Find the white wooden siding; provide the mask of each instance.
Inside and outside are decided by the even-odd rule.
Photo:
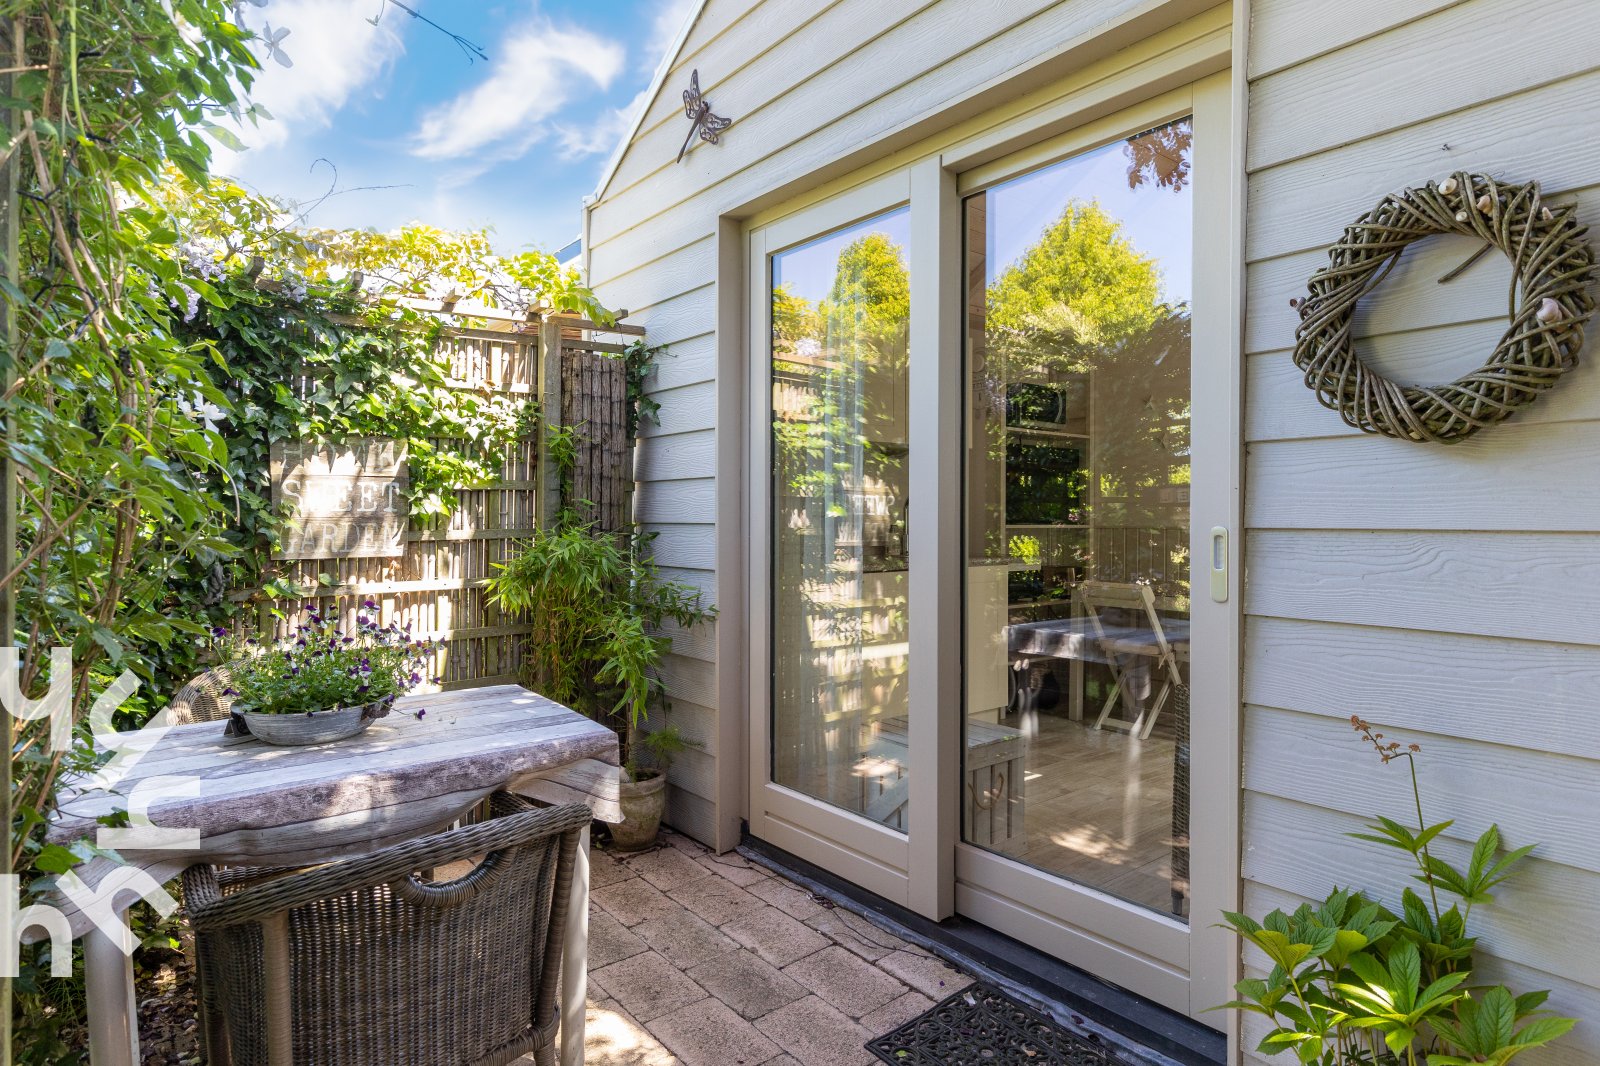
[[[1585,221],[1600,225],[1600,142],[1593,137],[1593,100],[1600,89],[1600,20],[1588,0],[1550,0],[1537,18],[1560,33],[1507,33],[1517,6],[1504,0],[1355,0],[1326,7],[1293,0],[1251,0],[1246,342],[1245,812],[1243,845],[1246,906],[1254,913],[1323,895],[1336,883],[1398,894],[1408,872],[1392,853],[1343,835],[1378,813],[1404,818],[1411,801],[1404,766],[1382,766],[1358,744],[1347,717],[1355,713],[1423,746],[1422,776],[1429,818],[1456,817],[1453,848],[1497,821],[1509,846],[1539,842],[1523,878],[1501,894],[1498,906],[1475,910],[1487,971],[1523,988],[1552,988],[1551,1007],[1584,1019],[1563,1047],[1525,1058],[1533,1066],[1600,1062],[1600,967],[1591,930],[1600,926],[1600,823],[1593,811],[1600,784],[1600,629],[1591,602],[1600,582],[1600,498],[1592,472],[1600,450],[1600,369],[1586,364],[1531,411],[1458,447],[1422,446],[1364,436],[1318,405],[1289,358],[1296,318],[1289,306],[1343,228],[1387,193],[1462,169],[1542,183],[1547,197],[1576,202]],[[1487,259],[1447,285],[1436,280],[1474,249],[1464,238],[1420,248],[1365,302],[1358,325],[1366,354],[1401,381],[1447,381],[1479,364],[1505,326],[1507,267]],[[1263,1030],[1248,1022],[1244,1046],[1253,1048]]]

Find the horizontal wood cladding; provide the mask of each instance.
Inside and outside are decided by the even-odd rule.
[[[1248,446],[1249,488],[1246,501],[1246,521],[1249,528],[1564,531],[1600,531],[1600,493],[1593,491],[1594,457],[1600,454],[1600,422],[1565,423],[1557,426],[1508,422],[1457,445],[1432,446],[1368,436],[1258,443]],[[1560,604],[1544,604],[1545,609],[1563,609]]]
[[[1362,431],[1345,423],[1337,413],[1323,406],[1305,385],[1304,376],[1286,350],[1247,357],[1246,366],[1248,385],[1245,425],[1246,440],[1254,442],[1322,437],[1360,436]],[[1358,339],[1358,354],[1371,365],[1394,380],[1437,383],[1449,382],[1476,367],[1494,348],[1505,328],[1504,317]],[[1600,420],[1600,367],[1586,359],[1564,377],[1558,387],[1512,417],[1513,424],[1524,425]]]
[[[648,525],[663,524],[703,524],[709,538],[715,513],[716,495],[715,478],[707,476],[693,479],[669,481],[652,481],[639,484],[635,496],[635,520]],[[640,447],[650,447],[648,441]]]
[[[1404,886],[1415,871],[1409,857],[1383,846],[1351,838],[1376,811],[1351,814],[1247,790],[1244,807],[1244,877],[1301,895],[1321,897],[1334,885],[1367,886]],[[1483,950],[1500,958],[1556,973],[1580,984],[1600,987],[1600,952],[1594,952],[1592,937],[1573,933],[1600,928],[1600,875],[1576,867],[1540,860],[1535,853],[1519,870],[1519,875],[1499,889],[1496,905],[1473,910]],[[1368,772],[1404,772],[1403,767],[1374,767]],[[1381,812],[1404,818],[1405,809]],[[1365,798],[1357,794],[1358,805],[1367,808]]]
[[[1600,70],[1593,70],[1567,81],[1547,85],[1295,161],[1257,171],[1250,179],[1249,192],[1253,224],[1247,232],[1247,256],[1251,261],[1321,247],[1338,236],[1346,224],[1376,204],[1384,193],[1438,179],[1455,170],[1482,171],[1516,182],[1537,179],[1546,195],[1559,199],[1570,190],[1591,186],[1600,172],[1600,144],[1591,135],[1594,124],[1590,102],[1600,95]]]
[[[1572,610],[1574,589],[1600,589],[1600,547],[1594,534],[1543,534],[1446,531],[1329,531],[1313,534],[1259,529],[1249,535],[1250,564],[1245,587],[1245,611],[1250,614],[1412,629],[1600,645],[1600,616],[1589,610]]]
[[[639,431],[642,441],[655,437],[698,430],[708,430],[714,428],[716,387],[714,382],[700,382],[694,384],[648,392],[650,397],[660,405],[652,420],[642,422]]]
[[[659,301],[635,311],[630,309],[630,320],[647,329],[647,342],[652,345],[670,345],[703,335],[712,330],[715,311],[715,287],[708,279],[694,288],[678,290],[675,284],[660,292]]]
[[[702,842],[716,840],[716,805],[710,800],[676,786],[669,779],[667,804],[663,819],[664,825]]]
[[[639,447],[636,462],[636,475],[639,481],[658,482],[689,480],[705,477],[715,469],[715,429],[705,428],[670,434],[650,435],[648,446]]]
[[[716,587],[716,575],[714,571],[674,567],[663,564],[659,567],[660,575],[667,580],[686,585],[701,592],[701,602],[706,606],[715,606]]]
[[[1600,586],[1600,496],[1586,472],[1600,453],[1600,375],[1592,342],[1557,388],[1508,422],[1456,447],[1428,447],[1363,435],[1320,406],[1292,362],[1296,298],[1343,229],[1387,194],[1463,169],[1541,185],[1547,200],[1576,204],[1583,223],[1600,227],[1600,141],[1594,137],[1593,101],[1600,92],[1600,21],[1582,0],[1554,0],[1538,10],[1559,34],[1507,34],[1511,6],[1499,0],[1355,0],[1328,8],[1285,0],[1250,0],[1245,436],[1246,440],[1244,843],[1245,907],[1252,914],[1322,896],[1336,883],[1376,891],[1392,905],[1412,872],[1388,850],[1344,836],[1377,813],[1403,817],[1411,802],[1404,768],[1382,767],[1356,742],[1347,718],[1358,713],[1394,738],[1421,743],[1423,796],[1429,818],[1456,818],[1451,850],[1495,820],[1511,845],[1541,846],[1494,906],[1475,910],[1484,978],[1553,992],[1549,1007],[1583,1021],[1560,1045],[1529,1056],[1530,1066],[1588,1066],[1600,1060],[1600,961],[1586,932],[1600,923],[1600,823],[1593,810],[1600,779],[1600,624],[1589,617],[1588,590]],[[1449,381],[1480,365],[1505,328],[1510,272],[1502,257],[1490,256],[1444,285],[1438,280],[1479,246],[1455,236],[1415,244],[1356,314],[1358,351],[1392,380],[1420,384]],[[1242,1045],[1253,1048],[1264,1032],[1247,1017]]]
[[[715,545],[706,525],[702,523],[678,523],[674,524],[647,524],[643,530],[656,536],[652,544],[653,554],[659,563],[687,568],[713,570],[716,564]]]
[[[672,641],[671,651],[675,655],[697,659],[709,663],[715,663],[716,632],[717,620],[714,618],[689,628],[680,627],[669,619],[658,632]]]
[[[1252,79],[1340,49],[1411,20],[1457,4],[1462,0],[1346,0],[1338,4],[1306,4],[1301,0],[1252,0],[1250,33],[1248,37],[1248,72]]]
[[[700,658],[667,653],[663,658],[657,672],[670,693],[675,708],[681,700],[684,704],[707,708],[717,708],[715,664]],[[714,739],[708,729],[705,736],[696,738],[710,742]]]
[[[1251,169],[1301,157],[1571,77],[1594,68],[1596,56],[1591,28],[1595,22],[1592,0],[1544,0],[1538,11],[1539,26],[1566,26],[1569,32],[1510,32],[1510,10],[1504,0],[1471,0],[1404,24],[1251,83],[1247,158]]]
[[[708,233],[684,246],[664,250],[662,254],[642,262],[634,261],[616,263],[614,272],[608,273],[597,291],[609,306],[630,308],[630,322],[634,310],[655,305],[667,298],[689,291],[715,280],[716,264],[716,240]],[[591,260],[591,269],[597,279],[602,276],[597,272],[614,266],[599,256],[600,261]]]
[[[1410,248],[1382,284],[1359,304],[1352,323],[1357,337],[1479,320],[1508,312],[1509,271],[1504,259],[1487,257],[1446,285],[1437,280],[1477,251],[1483,243],[1467,236],[1451,234],[1431,238]],[[1325,247],[1247,265],[1246,273],[1251,301],[1246,312],[1246,352],[1293,348],[1298,315],[1288,301],[1306,295],[1308,278],[1329,261]],[[1577,201],[1579,222],[1600,232],[1600,189],[1586,189],[1569,198]],[[1374,189],[1369,208],[1390,189]],[[1341,231],[1333,231],[1324,240],[1337,241]],[[1419,182],[1439,175],[1418,175]],[[1462,372],[1472,369],[1477,363],[1466,363]],[[1359,210],[1346,221],[1355,222]]]
[[[1342,722],[1354,713],[1393,730],[1429,732],[1600,761],[1600,714],[1595,714],[1593,693],[1600,691],[1600,648],[1259,617],[1246,619],[1244,697],[1248,703],[1312,713]]]
[[[1600,874],[1600,819],[1594,815],[1596,768],[1591,760],[1407,730],[1401,736],[1423,747],[1418,770],[1429,820],[1454,819],[1439,853],[1459,857],[1490,824],[1498,824],[1507,849],[1536,843],[1539,860]],[[1403,764],[1382,765],[1373,751],[1351,730],[1350,723],[1270,708],[1247,707],[1244,736],[1246,789],[1326,809],[1345,807],[1358,795],[1358,815],[1370,819],[1375,813],[1414,821],[1410,776]],[[1505,736],[1521,729],[1526,708],[1510,705],[1499,708],[1498,725]],[[1491,790],[1482,786],[1489,778],[1496,782]]]
[[[647,391],[657,391],[710,381],[716,378],[716,337],[709,324],[707,332],[673,341],[661,350],[646,385]]]

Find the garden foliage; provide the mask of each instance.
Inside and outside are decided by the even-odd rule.
[[[1272,967],[1265,978],[1248,978],[1235,985],[1241,998],[1224,1006],[1268,1018],[1273,1025],[1256,1049],[1265,1054],[1292,1053],[1307,1066],[1441,1066],[1503,1065],[1526,1051],[1543,1046],[1567,1033],[1576,1022],[1541,1009],[1548,992],[1519,993],[1474,979],[1475,938],[1467,933],[1473,907],[1494,903],[1494,892],[1534,848],[1531,844],[1503,853],[1498,826],[1491,825],[1475,841],[1462,867],[1439,854],[1453,822],[1425,823],[1415,765],[1419,747],[1387,740],[1358,717],[1351,723],[1387,764],[1404,758],[1410,767],[1417,829],[1385,816],[1354,837],[1405,853],[1418,870],[1413,879],[1424,887],[1425,895],[1405,887],[1397,912],[1361,892],[1336,888],[1320,905],[1303,904],[1290,914],[1276,909],[1259,922],[1241,913],[1227,913],[1227,924],[1263,954]]]

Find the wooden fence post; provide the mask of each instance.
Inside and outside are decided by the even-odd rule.
[[[549,433],[551,428],[560,425],[562,409],[561,371],[562,357],[561,328],[560,323],[548,317],[541,322],[539,331],[537,388],[540,413],[536,476],[539,486],[535,505],[537,526],[542,529],[551,529],[561,505],[561,476],[550,456]]]

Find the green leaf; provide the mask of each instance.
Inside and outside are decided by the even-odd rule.
[[[34,859],[34,864],[38,869],[51,874],[64,874],[80,863],[80,858],[67,848],[56,844],[46,844]]]
[[[1517,1032],[1510,1042],[1516,1047],[1525,1048],[1541,1046],[1564,1036],[1572,1030],[1577,1023],[1577,1019],[1562,1017],[1546,1017],[1534,1020]]]

